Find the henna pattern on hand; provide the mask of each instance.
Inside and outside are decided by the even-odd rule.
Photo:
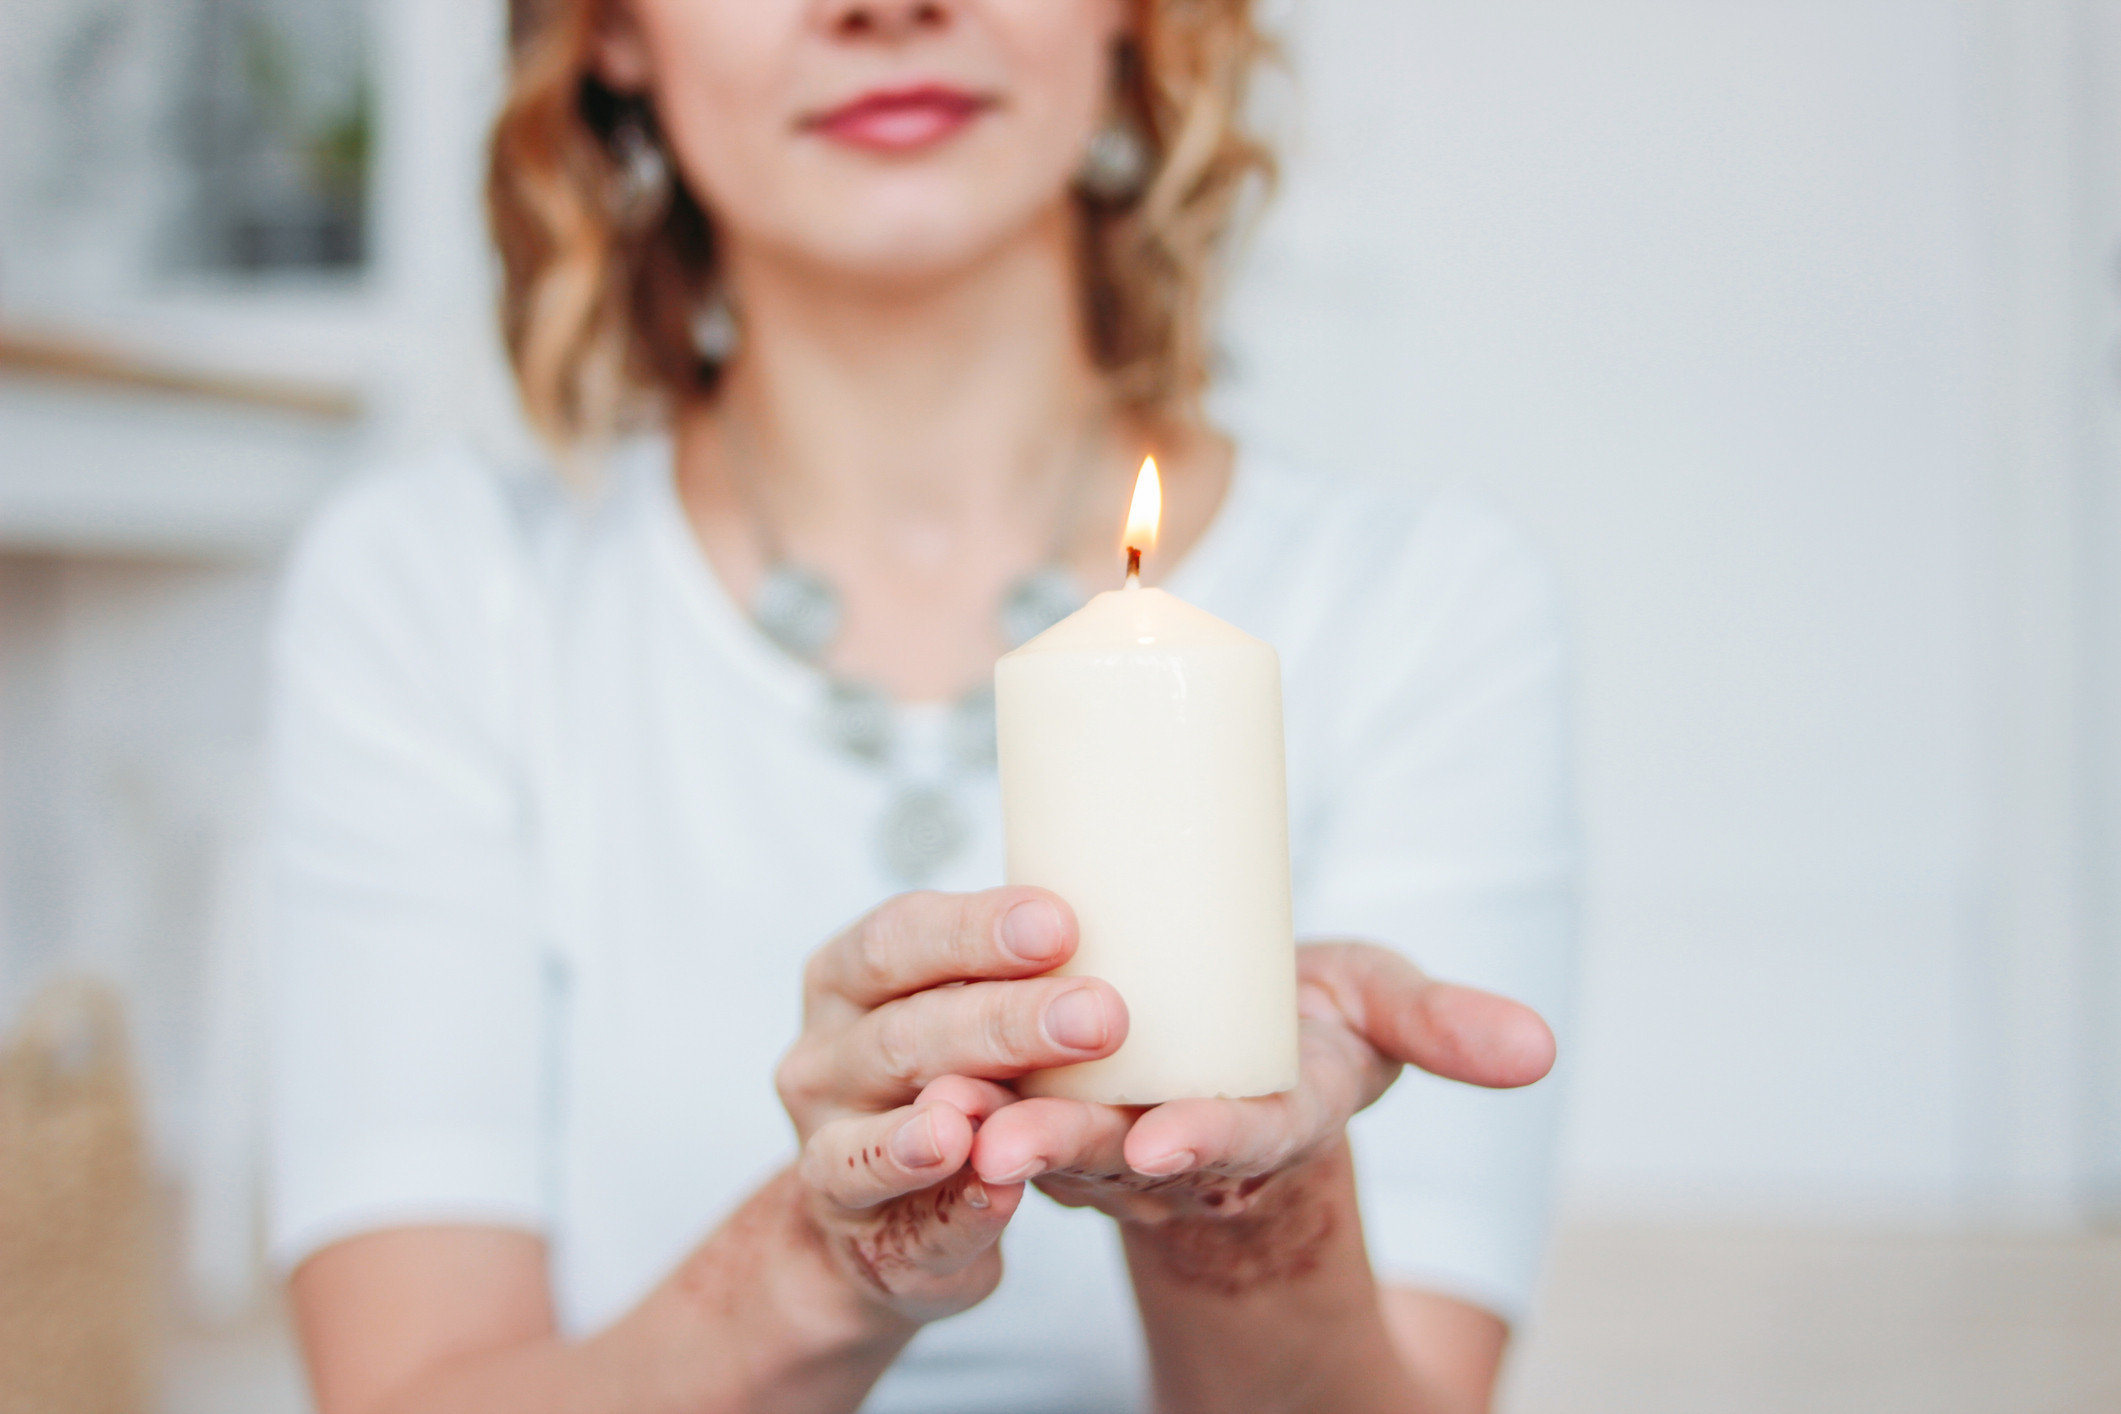
[[[851,1266],[874,1289],[888,1298],[898,1295],[890,1280],[892,1274],[918,1264],[910,1254],[918,1245],[924,1225],[931,1220],[946,1226],[951,1222],[950,1207],[963,1200],[965,1187],[972,1177],[969,1167],[952,1180],[928,1190],[907,1195],[886,1204],[878,1223],[870,1232],[846,1238],[843,1245]]]
[[[790,1171],[777,1176],[732,1214],[718,1235],[688,1256],[671,1277],[675,1291],[719,1320],[734,1319],[766,1279],[781,1243],[787,1240],[825,1266],[830,1264],[826,1235],[810,1215],[801,1187]]]
[[[1338,1223],[1333,1206],[1322,1203],[1302,1209],[1294,1224],[1286,1214],[1176,1220],[1160,1227],[1146,1245],[1150,1256],[1164,1275],[1181,1284],[1204,1288],[1226,1297],[1241,1296],[1261,1288],[1300,1280],[1317,1271]]]
[[[1228,1297],[1238,1297],[1260,1289],[1301,1280],[1319,1269],[1344,1217],[1333,1179],[1334,1161],[1303,1171],[1215,1181],[1191,1197],[1207,1211],[1197,1216],[1178,1216],[1137,1229],[1136,1248],[1167,1279]]]

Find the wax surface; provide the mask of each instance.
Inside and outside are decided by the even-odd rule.
[[[1025,1077],[1022,1092],[1146,1105],[1176,1098],[1262,1095],[1294,1088],[1298,1075],[1295,981],[1279,663],[1272,647],[1161,590],[1134,587],[1100,594],[1075,614],[999,661],[995,676],[1009,881],[1049,888],[1069,902],[1080,922],[1080,948],[1062,972],[1101,977],[1116,986],[1129,1007],[1130,1035],[1113,1057]]]

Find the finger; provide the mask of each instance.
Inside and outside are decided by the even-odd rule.
[[[1363,944],[1308,945],[1299,952],[1302,979],[1327,989],[1359,1032],[1380,1052],[1441,1077],[1491,1088],[1513,1088],[1537,1082],[1551,1070],[1555,1057],[1555,1038],[1544,1020],[1528,1006],[1495,994],[1431,979],[1410,962],[1389,949]]]
[[[1295,1089],[1279,1094],[1242,1099],[1184,1099],[1160,1105],[1143,1114],[1126,1136],[1124,1155],[1128,1167],[1141,1175],[1166,1176],[1202,1168],[1236,1176],[1273,1172],[1318,1149],[1342,1133],[1350,1117],[1380,1094],[1400,1068],[1396,1061],[1385,1061],[1339,1017],[1323,1019],[1307,1015],[1301,1024],[1301,1081]]]
[[[1319,1139],[1316,1104],[1298,1091],[1243,1100],[1199,1099],[1173,1101],[1149,1111],[1128,1134],[1122,1154],[1129,1170],[1157,1178],[1206,1168],[1237,1175],[1280,1169]]]
[[[965,895],[915,891],[886,901],[813,955],[805,979],[811,994],[836,996],[864,1009],[949,982],[1035,976],[1063,963],[1073,952],[1077,938],[1075,918],[1066,904],[1045,890],[1012,886]]]
[[[1116,990],[1100,979],[1055,977],[938,988],[901,998],[866,1014],[837,1038],[819,1083],[843,1103],[874,1108],[898,1102],[947,1074],[1005,1081],[1032,1071],[1100,1058],[1119,1048],[1127,1029],[1126,1007]]]
[[[965,1165],[978,1124],[1015,1097],[1002,1087],[952,1075],[925,1090],[915,1102],[886,1113],[845,1118],[820,1127],[805,1146],[800,1169],[805,1181],[845,1209],[866,1209],[899,1196],[937,1185]],[[970,1192],[965,1199],[976,1208],[987,1195]]]
[[[970,1161],[975,1172],[988,1184],[1020,1183],[1056,1172],[1117,1179],[1125,1174],[1124,1142],[1138,1111],[1056,1097],[1036,1097],[1011,1105],[984,1124],[975,1140]]]
[[[880,1114],[836,1120],[817,1129],[806,1146],[800,1167],[804,1181],[842,1207],[859,1210],[935,1185],[961,1167],[974,1139],[970,1121],[953,1107],[942,1105],[909,1105]]]
[[[976,1132],[998,1111],[1019,1101],[1016,1092],[1002,1085],[953,1073],[940,1077],[923,1088],[916,1100],[915,1104],[942,1103],[951,1105],[967,1116]]]

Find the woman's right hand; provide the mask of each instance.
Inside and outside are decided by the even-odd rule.
[[[966,1309],[991,1293],[1002,1275],[997,1240],[1022,1198],[1023,1184],[982,1184],[966,1166],[979,1122],[1018,1097],[1002,1083],[1028,1072],[1108,1056],[1125,1039],[1125,1005],[1111,985],[1093,978],[1044,976],[1072,955],[1078,938],[1073,914],[1055,895],[1015,886],[972,894],[911,893],[890,899],[812,955],[806,968],[804,1030],[777,1070],[777,1088],[803,1145],[798,1170],[809,1215],[839,1269],[858,1289],[908,1320],[928,1321]]]

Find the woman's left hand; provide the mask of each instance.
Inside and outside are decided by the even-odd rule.
[[[1049,1097],[1026,1098],[994,1113],[979,1131],[969,1160],[982,1181],[998,1185],[1031,1180],[1064,1205],[1095,1207],[1123,1221],[1154,1223],[1182,1215],[1234,1217],[1251,1207],[1276,1176],[1338,1150],[1348,1119],[1383,1095],[1406,1063],[1448,1079],[1494,1088],[1525,1086],[1545,1076],[1554,1060],[1554,1036],[1537,1012],[1498,995],[1433,980],[1394,951],[1361,943],[1314,943],[1298,948],[1301,1078],[1295,1090],[1254,1099],[1180,1099],[1144,1110]]]

